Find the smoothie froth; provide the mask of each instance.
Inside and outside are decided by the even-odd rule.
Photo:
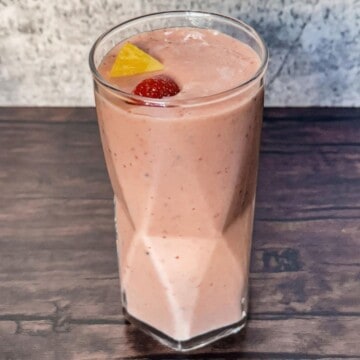
[[[260,67],[259,55],[247,45],[231,37],[213,30],[183,28],[170,29],[154,31],[150,33],[142,33],[128,40],[158,60],[164,65],[165,69],[158,73],[165,73],[174,79],[182,90],[176,95],[176,99],[190,99],[217,94],[236,87],[250,79]],[[99,69],[104,78],[126,92],[130,93],[140,81],[153,75],[148,73],[132,76],[114,78],[110,77],[110,71],[117,53],[123,44],[114,47],[104,59]]]

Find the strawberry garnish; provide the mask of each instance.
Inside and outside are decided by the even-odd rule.
[[[174,80],[167,76],[163,75],[159,75],[154,77],[145,79],[138,84],[133,91],[133,94],[145,97],[161,99],[162,98],[176,95],[180,90],[178,86]]]

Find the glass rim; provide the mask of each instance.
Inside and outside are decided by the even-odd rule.
[[[254,28],[243,21],[236,18],[216,13],[202,11],[184,10],[173,10],[146,14],[129,19],[114,26],[100,35],[96,40],[92,46],[89,55],[89,66],[94,79],[106,88],[131,103],[135,103],[139,105],[143,105],[165,107],[179,106],[211,102],[236,94],[251,84],[264,75],[268,65],[269,57],[268,49],[262,37]],[[212,16],[230,22],[242,28],[254,38],[258,43],[262,51],[261,61],[258,69],[251,78],[234,87],[214,94],[195,97],[187,99],[178,99],[170,97],[166,97],[161,99],[149,98],[126,92],[115,86],[106,80],[98,71],[94,61],[94,55],[97,48],[104,38],[119,28],[139,20],[156,17],[163,15],[181,15],[179,14],[201,16]]]

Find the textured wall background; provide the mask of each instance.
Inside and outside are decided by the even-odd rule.
[[[287,106],[308,106],[312,105],[331,106],[360,106],[360,0],[191,0],[61,0],[0,0],[0,105],[93,105],[91,76],[88,69],[87,58],[90,47],[99,34],[116,24],[132,17],[151,12],[178,9],[194,9],[218,12],[240,18],[252,25],[262,34],[270,48],[271,59],[267,83],[266,105]]]

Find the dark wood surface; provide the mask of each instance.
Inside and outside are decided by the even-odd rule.
[[[139,359],[360,359],[360,109],[266,109],[262,142],[251,274],[251,301],[250,318],[246,331],[189,354],[177,354],[160,345],[128,324],[121,315],[113,223],[112,194],[103,160],[94,108],[1,108],[0,115],[0,360]]]

